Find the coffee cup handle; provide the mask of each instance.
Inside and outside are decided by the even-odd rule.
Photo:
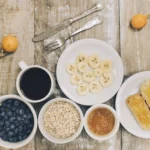
[[[20,61],[18,64],[21,69],[24,70],[28,68],[28,66],[24,61]]]

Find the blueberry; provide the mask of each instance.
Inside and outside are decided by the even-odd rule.
[[[17,118],[13,116],[11,117],[10,117],[9,121],[12,122]]]
[[[25,124],[24,121],[25,120],[22,120],[18,123],[23,126]]]
[[[2,106],[6,107],[8,103],[8,101],[6,100],[2,102]]]
[[[25,126],[23,128],[25,132],[27,130],[27,126]]]
[[[10,127],[10,129],[14,129],[15,127],[15,125],[13,123]]]
[[[18,115],[17,113],[13,112],[12,116],[15,117]]]
[[[8,136],[7,135],[3,135],[1,138],[3,139],[1,140],[8,141]]]
[[[15,137],[13,137],[13,142],[17,142],[17,138]]]
[[[10,105],[9,103],[4,106],[7,108],[11,108],[11,103]]]
[[[0,137],[4,136],[5,135],[5,131],[4,130],[0,132]]]
[[[4,124],[4,121],[0,120],[0,126],[1,128]]]
[[[18,126],[20,127],[18,128],[20,133],[23,131],[23,127],[22,126]]]
[[[23,118],[27,118],[27,115],[25,114],[24,113]]]
[[[29,124],[31,122],[27,119],[25,119],[24,123],[27,124]]]
[[[3,113],[2,111],[0,115],[3,117],[7,114],[3,111]]]
[[[16,107],[15,106],[11,106],[11,110],[16,111]]]
[[[24,113],[25,113],[23,109],[20,109],[19,112],[20,115],[24,115]]]
[[[15,134],[18,134],[19,131],[18,128],[15,128],[14,131]]]
[[[27,113],[27,118],[29,119],[33,118],[33,116],[30,112],[28,115]]]
[[[24,136],[23,134],[23,140],[27,138],[29,136],[25,134]]]
[[[19,106],[20,102],[17,100],[15,100],[14,103],[15,106]]]
[[[2,106],[0,106],[0,112],[6,111],[4,110],[6,109]]]
[[[9,138],[10,136],[11,138],[14,134],[14,132],[10,131],[8,133]]]
[[[16,108],[15,112],[18,114],[19,114],[19,110],[21,109],[17,108]]]
[[[9,137],[8,140],[10,142],[14,142],[14,141],[12,137]]]
[[[8,120],[8,116],[6,114],[4,117],[5,120]]]
[[[5,126],[8,127],[10,126],[10,122],[9,121],[5,121]]]
[[[23,109],[27,109],[28,108],[26,104],[22,103],[21,105],[20,103],[20,107]]]
[[[31,133],[31,129],[29,129],[26,131],[26,135],[27,133],[28,135]]]
[[[20,121],[22,120],[20,116],[17,116],[17,120]]]
[[[12,116],[13,112],[11,111],[9,111],[7,112],[8,116]]]
[[[7,103],[12,104],[13,102],[13,100],[11,99],[9,99],[8,98]]]
[[[21,135],[18,137],[19,141],[22,141],[23,139],[23,137]]]
[[[11,131],[10,130],[10,128],[8,127],[4,130],[7,132]]]
[[[34,128],[33,127],[33,124],[29,124],[28,127],[30,129]]]
[[[16,127],[19,126],[19,122],[16,120],[15,119],[14,123]]]
[[[27,108],[26,111],[27,114],[30,114],[31,112],[29,108]]]

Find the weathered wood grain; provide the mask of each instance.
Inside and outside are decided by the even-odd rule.
[[[49,27],[51,27],[67,19],[67,18],[75,16],[80,13],[91,7],[97,0],[81,1],[82,0],[69,1],[61,0],[63,1],[42,0],[44,1],[36,0],[35,3],[35,8],[33,14],[33,1],[29,1],[27,0],[23,2],[15,0],[8,1],[1,1],[1,11],[0,20],[1,22],[0,26],[1,32],[1,36],[10,33],[17,35],[19,38],[20,46],[17,52],[11,56],[5,58],[1,61],[0,68],[7,68],[0,77],[1,84],[1,94],[16,93],[15,88],[15,79],[19,71],[17,64],[19,60],[25,59],[29,64],[33,64],[35,59],[35,64],[46,66],[45,62],[43,58],[43,43],[41,42],[35,44],[35,49],[34,60],[33,57],[33,44],[31,40],[33,36],[33,30],[35,35],[37,35],[45,30]],[[87,134],[83,131],[79,138],[72,142],[68,144],[62,145],[57,145],[52,143],[48,141],[43,137],[39,131],[38,131],[34,140],[30,144],[20,149],[22,150],[26,149],[53,150],[68,150],[84,149],[91,150],[107,149],[114,150],[112,149],[119,150],[120,148],[120,132],[118,132],[117,136],[110,140],[102,143],[97,141],[92,140]],[[104,18],[104,23],[92,29],[78,35],[68,41],[66,45],[80,39],[85,38],[96,38],[104,40],[109,43],[119,51],[119,38],[118,34],[119,30],[118,25],[118,1],[106,0],[108,1],[104,1],[106,6],[105,10],[101,14]],[[83,19],[78,22],[74,23],[70,28],[66,29],[54,36],[63,35],[67,32],[71,32],[78,28],[82,25],[88,21],[98,13],[96,13]],[[56,96],[59,96],[61,92],[57,88]],[[81,107],[85,113],[87,108]],[[56,56],[58,57],[61,53],[58,51]],[[111,26],[116,27],[112,32]],[[38,109],[37,110],[38,112],[41,106],[37,105]],[[33,22],[35,27],[33,29]],[[111,103],[115,103],[112,100]],[[109,25],[111,22],[112,26]],[[33,15],[35,16],[33,20]]]
[[[103,1],[106,8],[101,12],[93,14],[79,21],[74,23],[69,27],[63,30],[49,39],[45,40],[44,44],[46,44],[53,39],[59,36],[65,36],[68,32],[72,32],[77,29],[98,14],[102,15],[104,19],[104,23],[94,28],[79,34],[67,41],[67,44],[61,50],[59,49],[51,54],[47,54],[46,58],[47,60],[46,67],[54,72],[55,72],[55,68],[58,59],[61,53],[64,49],[66,47],[73,42],[80,39],[87,38],[97,38],[105,41],[112,45],[119,53],[119,24],[118,1],[106,0],[108,1]],[[90,1],[82,0],[76,0],[72,1],[66,0],[51,0],[43,2],[39,0],[36,6],[36,11],[40,11],[35,13],[35,29],[42,32],[45,28],[52,27],[59,23],[80,13],[81,13],[87,9],[92,7],[92,5],[98,1],[94,0],[88,0]],[[115,137],[108,141],[102,143],[92,139],[83,131],[81,135],[74,141],[64,145],[54,144],[48,141],[42,137],[40,132],[38,131],[35,142],[35,148],[42,150],[78,150],[76,149],[83,150],[97,150],[101,149],[110,150],[121,150],[121,137],[120,130]],[[55,93],[56,92],[55,96],[63,96],[57,85]],[[39,53],[36,53],[36,62],[41,62],[41,58],[39,58]],[[81,106],[82,110],[85,112],[88,108]],[[44,48],[41,45],[36,49],[40,50]],[[110,105],[115,102],[111,100]],[[47,7],[44,5],[48,2]],[[44,62],[42,62],[42,65],[45,66]],[[43,18],[45,18],[43,25]],[[38,27],[40,23],[41,27]]]
[[[121,56],[123,60],[125,69],[125,73],[126,75],[130,75],[137,72],[150,69],[149,59],[150,53],[150,49],[149,51],[150,44],[149,39],[150,35],[149,30],[150,26],[149,22],[142,30],[134,32],[136,31],[131,29],[129,24],[132,17],[134,15],[138,13],[149,14],[150,5],[150,1],[148,0],[142,0],[144,1],[136,0],[131,0],[133,1],[128,0],[124,1],[120,0],[120,34]],[[124,129],[122,131],[122,150],[128,150],[126,149],[135,150],[149,150],[149,147],[150,141],[139,138],[136,137],[130,134]]]
[[[0,41],[4,35],[12,34],[17,36],[20,44],[18,49],[15,53],[0,60],[0,95],[11,93],[16,94],[15,85],[15,80],[19,72],[19,68],[17,64],[20,60],[24,60],[29,64],[38,64],[46,67],[55,72],[55,67],[58,59],[61,53],[68,45],[77,40],[85,38],[95,38],[103,40],[109,43],[116,49],[123,59],[125,70],[125,74],[128,75],[144,70],[150,70],[149,57],[150,53],[149,49],[150,45],[148,41],[150,36],[149,31],[150,24],[148,23],[146,27],[138,32],[131,30],[129,23],[132,16],[137,13],[149,14],[150,0],[145,0],[141,1],[137,0],[130,1],[130,0],[123,1],[119,0],[101,0],[105,5],[106,8],[101,12],[93,14],[73,24],[59,33],[55,35],[50,39],[34,44],[32,42],[32,37],[59,23],[84,11],[92,6],[97,0],[51,0],[0,0]],[[120,128],[120,130],[116,136],[110,140],[102,143],[93,140],[83,131],[81,135],[74,141],[70,143],[62,145],[54,144],[45,139],[38,130],[35,139],[33,139],[31,143],[19,150],[83,150],[101,150],[99,149],[108,150],[127,150],[125,149],[134,150],[148,150],[150,141],[138,138],[130,134],[125,130]],[[50,59],[46,62],[43,55],[44,44],[60,35],[64,35],[77,29],[99,13],[104,19],[104,23],[89,30],[79,34],[68,40],[65,46],[61,50],[57,50],[53,55],[53,62],[50,54],[47,58]],[[64,96],[57,85],[54,96]],[[114,98],[106,104],[114,105]],[[36,105],[37,112],[41,109],[41,105]],[[87,107],[80,106],[85,113]],[[1,146],[0,150],[5,150]],[[120,16],[120,23],[119,20],[119,14]],[[118,7],[120,2],[120,8]]]
[[[125,74],[127,75],[135,73],[141,71],[150,69],[149,57],[150,53],[149,46],[150,48],[150,41],[149,43],[150,35],[149,31],[150,25],[150,23],[147,24],[143,29],[139,31],[135,31],[130,28],[130,21],[133,15],[137,14],[138,13],[149,14],[150,1],[148,0],[142,0],[144,1],[137,0],[129,1],[131,0],[122,1],[120,0],[120,33],[121,51],[121,55],[123,59],[125,68]]]
[[[2,38],[2,37],[9,34],[17,36],[17,37],[19,41],[19,46],[16,52],[13,54],[0,59],[0,95],[11,94],[16,94],[15,81],[17,76],[20,71],[19,67],[18,66],[18,62],[22,60],[26,61],[29,65],[33,64],[34,60],[34,45],[31,40],[34,35],[34,0],[0,0],[0,42]],[[34,149],[34,141],[30,142],[26,147],[19,149],[21,150]],[[0,150],[4,150],[4,149],[0,147]]]

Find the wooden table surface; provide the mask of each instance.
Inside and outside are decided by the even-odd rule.
[[[142,13],[146,14],[150,13],[150,0],[100,0],[104,3],[105,7],[103,11],[93,14],[81,20],[74,23],[69,27],[54,36],[57,37],[78,28],[85,23],[98,14],[102,16],[104,20],[103,24],[95,27],[89,30],[79,34],[68,40],[66,45],[62,49],[55,52],[53,56],[48,57],[49,61],[47,62],[43,56],[43,50],[44,44],[48,41],[36,43],[32,43],[32,38],[45,30],[54,26],[59,23],[84,11],[92,6],[98,0],[0,0],[0,41],[4,35],[12,34],[17,36],[19,40],[19,48],[15,53],[4,58],[0,59],[0,95],[9,94],[17,94],[15,86],[15,81],[17,76],[20,71],[18,64],[19,61],[23,60],[29,64],[36,64],[41,65],[55,72],[55,66],[60,55],[66,46],[75,41],[86,38],[94,38],[104,40],[115,48],[120,55],[123,61],[125,73],[128,76],[138,72],[150,69],[150,62],[149,64],[150,56],[150,20],[146,27],[138,32],[131,30],[129,23],[132,16],[137,13]],[[19,150],[149,150],[150,140],[138,138],[130,134],[121,126],[120,129],[115,137],[110,140],[101,143],[92,139],[83,130],[81,135],[75,141],[62,145],[54,144],[45,139],[38,130],[36,136],[29,144]],[[58,86],[57,86],[53,97],[60,96],[64,96]],[[106,103],[114,107],[115,97]],[[42,104],[34,105],[34,106],[38,113]],[[85,112],[87,108],[82,106],[83,111]],[[0,147],[0,150],[5,150],[4,148]]]

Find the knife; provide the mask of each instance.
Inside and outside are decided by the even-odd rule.
[[[32,41],[34,42],[38,42],[43,40],[55,34],[68,26],[74,22],[93,13],[99,11],[103,9],[103,4],[97,3],[99,4],[97,4],[92,8],[81,14],[73,18],[67,20],[60,24],[59,24],[48,30],[33,38]]]

